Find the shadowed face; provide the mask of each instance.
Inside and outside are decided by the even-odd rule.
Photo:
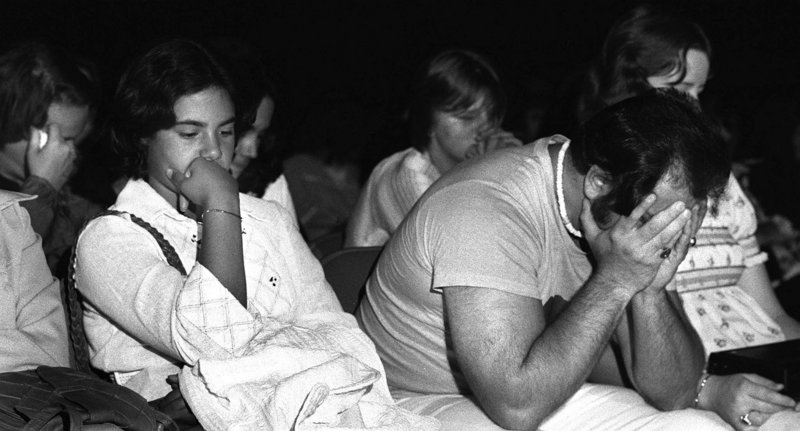
[[[704,89],[709,76],[710,66],[710,62],[707,54],[691,47],[686,53],[685,64],[685,75],[680,79],[680,71],[676,68],[665,75],[653,76],[647,78],[647,82],[654,88],[674,88],[697,99]]]
[[[430,133],[429,152],[438,154],[438,161],[445,166],[437,166],[442,174],[457,164],[465,160],[467,152],[470,148],[478,144],[478,140],[481,134],[495,126],[489,119],[489,115],[484,102],[484,98],[480,98],[477,102],[463,112],[453,113],[434,111],[432,129]]]
[[[250,129],[245,131],[238,137],[234,156],[231,165],[231,172],[236,179],[253,159],[257,158],[260,145],[264,138],[266,133],[271,125],[273,115],[275,106],[273,101],[270,97],[266,96],[262,100],[257,109],[255,119]]]
[[[88,105],[77,105],[58,103],[52,103],[49,107],[47,113],[47,121],[44,129],[46,130],[49,125],[54,124],[58,125],[62,137],[64,141],[71,144],[76,142],[79,138],[83,138],[89,127],[91,118],[90,109]]]

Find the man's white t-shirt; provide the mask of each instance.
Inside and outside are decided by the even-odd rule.
[[[376,346],[385,366],[390,387],[395,398],[419,394],[468,393],[463,377],[454,361],[444,317],[442,289],[453,286],[468,286],[498,290],[522,296],[540,299],[549,313],[570,299],[589,277],[591,270],[590,260],[569,235],[559,217],[551,158],[547,150],[548,144],[564,142],[566,138],[554,136],[520,147],[497,151],[459,165],[443,177],[426,192],[386,245],[366,289],[366,296],[359,309],[359,321]]]

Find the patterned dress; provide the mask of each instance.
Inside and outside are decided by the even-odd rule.
[[[698,233],[696,246],[690,248],[686,258],[679,267],[675,277],[675,286],[682,300],[684,309],[691,323],[700,336],[707,354],[716,351],[777,342],[785,339],[780,326],[766,314],[755,300],[737,285],[746,268],[766,262],[766,254],[760,251],[755,236],[757,224],[753,208],[735,179],[731,175],[726,193],[719,202],[717,215],[713,215],[709,209]]]

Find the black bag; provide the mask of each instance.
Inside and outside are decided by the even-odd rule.
[[[707,369],[710,374],[721,375],[726,375],[742,373],[752,373],[760,375],[773,381],[785,385],[781,393],[800,401],[800,339],[795,339],[774,343],[714,352],[709,355],[708,365]]]
[[[168,416],[151,407],[143,397],[128,388],[102,380],[94,375],[62,367],[41,366],[34,370],[0,373],[0,431],[32,430],[81,430],[83,425],[102,424],[112,424],[127,430],[164,430],[177,431],[178,427]]]

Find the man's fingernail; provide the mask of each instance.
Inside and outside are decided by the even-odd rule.
[[[170,168],[169,167],[166,171],[166,174],[168,178],[172,178],[174,171]]]

